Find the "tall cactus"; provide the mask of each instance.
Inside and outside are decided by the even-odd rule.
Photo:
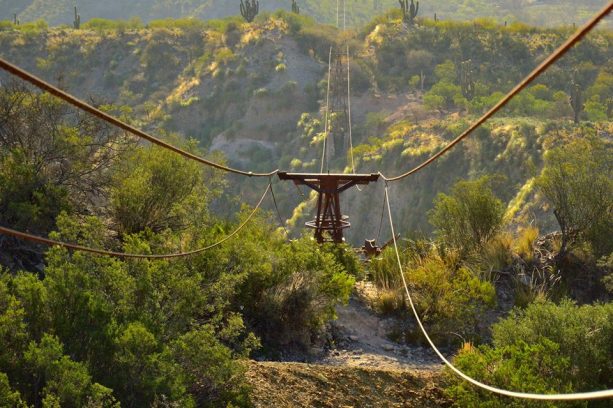
[[[570,103],[572,108],[574,112],[574,122],[579,125],[580,120],[580,116],[584,108],[583,96],[581,87],[579,83],[573,78],[571,81],[571,92]]]
[[[81,22],[81,18],[80,14],[78,14],[77,6],[75,6],[74,9],[74,18],[73,25],[74,29],[80,29]]]
[[[244,0],[246,1],[241,0],[240,9],[241,14],[246,21],[250,23],[255,19],[259,12],[259,0]]]
[[[292,12],[296,14],[300,14],[300,8],[296,0],[292,0]]]
[[[403,17],[403,21],[411,26],[413,26],[415,22],[415,18],[416,18],[419,11],[419,0],[415,5],[414,0],[411,0],[410,5],[408,0],[399,0]]]
[[[475,97],[475,82],[473,76],[472,60],[468,60],[460,63],[459,66],[459,80],[461,88],[462,94],[466,99],[471,100]]]

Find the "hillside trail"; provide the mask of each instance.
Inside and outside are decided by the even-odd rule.
[[[401,345],[392,341],[388,338],[390,333],[394,328],[394,320],[381,318],[368,307],[364,294],[370,289],[364,284],[358,284],[356,291],[346,306],[337,306],[337,313],[338,319],[332,323],[332,330],[334,337],[334,346],[315,361],[316,364],[365,368],[380,370],[403,371],[401,370],[439,372],[442,366],[436,356],[429,348]]]

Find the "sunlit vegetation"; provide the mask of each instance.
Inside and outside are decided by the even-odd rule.
[[[249,406],[243,376],[243,360],[253,352],[271,354],[310,347],[312,337],[334,314],[334,305],[347,301],[359,269],[353,257],[330,248],[320,248],[306,238],[288,244],[262,213],[241,233],[241,239],[188,259],[172,261],[125,261],[70,252],[56,247],[44,252],[44,270],[40,276],[20,269],[38,248],[11,240],[2,239],[3,260],[14,269],[0,272],[0,401],[35,406],[118,406],[172,404],[179,406]],[[2,138],[1,196],[2,224],[36,232],[61,240],[131,253],[169,253],[206,246],[228,235],[246,215],[238,213],[237,220],[224,221],[209,212],[209,205],[225,183],[222,175],[182,159],[173,153],[124,141],[123,151],[118,149],[121,137],[95,121],[81,120],[52,98],[17,87],[1,90],[0,100],[4,101]],[[43,143],[51,133],[27,131],[32,128],[51,129],[54,143]],[[184,146],[199,155],[193,142]],[[97,168],[91,179],[85,169]],[[82,131],[91,137],[77,137]]]
[[[454,360],[462,370],[489,384],[520,391],[551,393],[611,388],[613,263],[613,196],[611,150],[613,85],[611,32],[603,29],[588,37],[463,143],[405,183],[390,184],[393,217],[404,237],[399,242],[403,278],[392,246],[367,262],[360,261],[352,248],[376,232],[382,198],[377,194],[350,192],[351,225],[346,246],[317,245],[302,231],[303,220],[310,218],[316,195],[279,186],[277,200],[290,234],[277,228],[277,219],[264,209],[232,241],[187,259],[164,261],[111,259],[0,238],[0,405],[19,407],[116,407],[120,406],[193,407],[251,406],[245,375],[248,358],[286,359],[306,355],[361,279],[372,284],[371,309],[395,323],[389,338],[411,346],[426,344],[407,307],[404,277],[421,317],[436,343],[458,353]],[[249,23],[239,16],[237,3],[231,17],[209,20],[164,18],[159,8],[139,20],[126,11],[121,20],[86,18],[76,30],[69,26],[49,27],[46,22],[0,23],[0,54],[9,60],[192,153],[248,170],[320,171],[329,48],[346,36],[351,54],[355,157],[358,172],[382,172],[389,176],[411,169],[461,134],[570,34],[570,20],[561,28],[532,27],[518,22],[509,15],[460,22],[459,17],[493,13],[492,5],[482,1],[442,4],[436,21],[422,13],[412,25],[403,20],[395,1],[368,2],[380,15],[352,6],[351,19],[371,22],[346,34],[315,19],[330,19],[330,1],[301,3],[301,14],[264,9]],[[144,143],[2,75],[0,90],[0,225],[92,247],[139,254],[177,253],[201,248],[223,239],[245,220],[266,182],[233,178]],[[454,379],[449,372],[442,385],[457,407],[538,406],[493,397]],[[349,155],[338,154],[331,167],[347,170]],[[196,15],[210,9],[177,2]],[[599,402],[549,406],[605,407]],[[384,223],[379,238],[385,242],[390,231]],[[453,10],[458,19],[445,18],[445,10]],[[33,17],[42,10],[17,10]],[[55,18],[49,8],[40,17]],[[529,14],[518,7],[512,15]]]

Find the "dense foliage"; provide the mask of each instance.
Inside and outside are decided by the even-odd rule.
[[[595,32],[471,138],[423,172],[391,189],[397,229],[433,236],[401,242],[403,268],[418,310],[436,342],[450,346],[470,340],[456,360],[462,369],[488,383],[535,392],[560,392],[611,387],[611,305],[552,304],[568,295],[587,303],[607,299],[605,289],[611,290],[611,175],[610,144],[613,84],[610,31]],[[266,213],[259,213],[234,241],[186,260],[156,262],[100,258],[55,248],[48,250],[0,237],[0,263],[9,266],[0,277],[0,345],[0,399],[0,406],[248,406],[244,359],[250,356],[282,357],[306,351],[364,273],[350,246],[319,246],[300,236],[301,219],[308,217],[309,199],[283,186],[277,194],[284,215],[297,205],[290,227],[295,240],[288,243]],[[303,15],[279,12],[261,15],[249,25],[234,17],[221,20],[88,21],[77,30],[47,27],[45,23],[0,24],[0,54],[83,97],[91,93],[133,108],[102,106],[200,156],[200,146],[225,151],[232,166],[267,171],[274,165],[300,171],[317,171],[323,128],[319,113],[328,83],[324,75],[330,46],[341,37],[339,31]],[[235,211],[237,202],[249,201],[263,185],[237,182],[160,149],[136,144],[134,140],[64,106],[51,97],[3,82],[0,100],[0,224],[87,245],[135,253],[160,254],[201,248],[228,236],[251,210]],[[569,34],[569,29],[543,29],[484,20],[467,23],[421,19],[409,30],[396,11],[377,18],[357,34],[349,33],[353,94],[359,99],[354,132],[358,170],[393,174],[417,164],[465,130],[470,120],[492,105]],[[412,344],[424,341],[407,312],[406,299],[394,252],[389,248],[369,263],[367,276],[375,285],[374,309],[401,322],[392,337]],[[450,380],[449,392],[459,406],[500,406],[510,404]],[[352,215],[369,214],[380,205],[380,196],[347,191],[345,202]],[[352,242],[376,230],[374,216],[352,217]],[[491,336],[488,323],[493,316],[506,314],[513,303],[521,308],[496,325]],[[577,87],[585,103],[577,109],[572,102]],[[332,165],[342,170],[348,159],[340,154]],[[483,7],[481,2],[465,2],[463,9]]]
[[[45,267],[38,275],[19,270],[19,252],[8,259],[14,271],[1,270],[0,279],[0,400],[45,407],[121,406],[248,406],[249,400],[242,375],[245,369],[242,360],[253,352],[307,349],[323,325],[334,316],[334,305],[347,301],[355,279],[347,271],[359,273],[352,255],[321,247],[306,239],[287,243],[262,213],[235,240],[191,258],[172,261],[123,260],[87,255],[53,247],[44,254]],[[248,209],[234,221],[222,221],[208,210],[226,183],[220,173],[181,159],[172,152],[110,137],[89,122],[73,120],[69,110],[48,96],[23,89],[5,88],[0,91],[2,101],[11,101],[2,135],[2,225],[32,230],[59,240],[132,253],[173,253],[203,247],[226,237],[247,215]],[[60,192],[61,206],[48,193],[49,187]],[[186,142],[184,147],[199,155],[194,143]],[[36,182],[21,182],[20,174],[25,174]],[[119,157],[119,141],[125,144]],[[93,203],[84,211],[85,202]]]
[[[597,256],[609,255],[613,250],[613,243],[610,238],[613,234],[613,164],[611,160],[612,147],[609,142],[593,138],[575,140],[569,144],[550,151],[545,157],[545,167],[537,183],[554,208],[553,212],[559,224],[562,234],[561,253],[565,254],[568,248],[588,242]]]
[[[475,181],[460,181],[452,188],[451,195],[439,194],[434,203],[435,207],[430,214],[430,221],[436,228],[440,238],[445,244],[465,252],[476,248],[480,249],[499,232],[503,224],[504,206],[501,200],[495,196],[489,185],[493,181],[486,177]]]
[[[613,386],[610,360],[613,341],[613,308],[612,304],[578,307],[570,302],[564,302],[559,305],[547,302],[533,304],[524,311],[517,311],[508,318],[493,326],[493,345],[474,348],[468,344],[454,361],[461,370],[485,383],[506,389],[535,393],[562,393],[608,389]],[[606,407],[611,403],[605,400],[588,402],[558,403],[530,402],[499,397],[471,386],[448,373],[449,386],[447,390],[457,407]]]

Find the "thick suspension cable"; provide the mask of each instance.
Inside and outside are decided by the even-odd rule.
[[[467,375],[454,366],[439,350],[431,339],[420,318],[419,314],[416,309],[404,272],[402,262],[400,257],[394,225],[391,209],[389,194],[389,187],[386,182],[385,191],[385,198],[395,253],[404,288],[411,308],[417,322],[423,334],[431,347],[445,365],[457,375],[466,381],[484,390],[504,396],[515,398],[531,400],[552,401],[572,401],[591,400],[613,398],[613,390],[565,394],[536,394],[510,391],[490,386],[478,381]]]
[[[452,149],[471,134],[504,107],[516,96],[552,65],[569,51],[573,47],[578,43],[590,32],[595,28],[597,24],[609,14],[613,8],[613,2],[611,2],[594,17],[574,34],[514,88],[499,102],[479,119],[473,123],[470,127],[441,150],[421,164],[409,171],[396,177],[387,177],[380,173],[381,177],[385,180],[391,182],[401,180],[418,172],[434,162]]]
[[[266,196],[272,187],[272,184],[268,184],[267,188],[256,206],[243,223],[241,223],[237,229],[220,241],[205,247],[192,251],[172,254],[154,255],[150,255],[134,254],[102,250],[89,247],[50,239],[6,228],[0,226],[0,234],[13,237],[22,240],[53,247],[61,247],[79,252],[89,253],[95,255],[126,259],[167,260],[194,256],[217,247],[223,244],[235,236],[247,226],[261,206]]]
[[[172,151],[186,158],[223,171],[250,177],[267,177],[277,174],[278,170],[267,173],[258,173],[239,170],[213,162],[174,146],[127,123],[109,114],[58,88],[30,73],[10,63],[4,59],[0,57],[0,68],[16,76],[40,89],[49,93],[69,104],[102,120],[136,136],[168,150]]]

